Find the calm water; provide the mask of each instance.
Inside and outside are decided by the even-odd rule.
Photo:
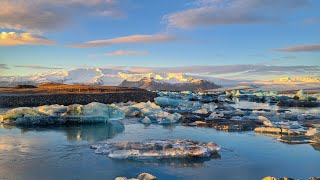
[[[277,142],[275,138],[258,135],[252,132],[238,133],[228,133],[207,128],[152,125],[148,126],[138,123],[136,118],[123,120],[125,126],[113,125],[98,125],[70,127],[25,129],[0,126],[0,179],[113,179],[118,176],[135,177],[142,172],[148,172],[155,175],[160,179],[260,179],[265,176],[287,176],[306,179],[311,176],[320,176],[320,150],[308,144],[292,145]],[[89,149],[89,145],[111,141],[142,141],[152,139],[187,139],[207,142],[211,141],[223,146],[219,157],[210,160],[191,162],[190,161],[140,162],[121,160],[113,160],[103,155],[96,155],[93,150]]]

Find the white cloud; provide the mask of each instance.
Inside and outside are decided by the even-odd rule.
[[[164,21],[168,24],[169,27],[180,28],[190,28],[204,26],[209,26],[229,24],[245,24],[265,22],[270,22],[282,20],[286,14],[290,11],[294,9],[303,7],[309,4],[309,0],[199,0],[192,3],[197,6],[190,9],[184,10],[167,15],[163,17]]]
[[[110,12],[103,15],[112,17],[121,13],[121,9],[119,5],[119,1],[111,0],[42,0],[0,0],[0,28],[3,28],[17,30],[21,30],[31,32],[38,32],[53,31],[62,28],[68,24],[72,23],[75,19],[79,19],[83,16],[97,12],[97,14],[102,14],[98,12]]]
[[[53,45],[56,43],[43,37],[34,35],[30,33],[23,33],[7,32],[1,32],[0,35],[0,46],[11,46],[24,45],[28,45],[32,44],[34,45],[38,44],[39,45]]]

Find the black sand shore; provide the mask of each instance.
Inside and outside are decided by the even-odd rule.
[[[79,104],[87,104],[93,102],[98,102],[107,104],[117,102],[126,102],[131,101],[140,102],[153,101],[157,94],[152,92],[147,91],[142,89],[134,88],[130,88],[111,86],[98,86],[60,85],[55,86],[41,86],[37,88],[0,88],[0,107],[28,107],[45,105],[56,104],[64,105]]]

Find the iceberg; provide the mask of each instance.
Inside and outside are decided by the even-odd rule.
[[[151,122],[151,121],[148,117],[144,117],[141,121],[141,123],[146,124],[150,124]]]
[[[100,103],[94,102],[86,105],[74,104],[75,105],[64,106],[58,105],[42,106],[34,108],[25,107],[17,108],[8,111],[1,115],[0,122],[5,124],[26,125],[24,126],[37,125],[59,125],[95,123],[107,122],[110,120],[116,120],[123,119],[125,115],[121,110],[115,107]]]
[[[172,106],[175,107],[179,106],[180,102],[179,100],[174,99],[166,97],[158,97],[153,100],[155,100],[155,104],[156,104],[162,107]]]
[[[175,123],[180,119],[181,115],[178,113],[174,113],[172,114],[168,112],[163,111],[160,106],[152,102],[140,102],[140,103],[120,104],[114,104],[114,106],[120,109],[125,113],[127,117],[142,117],[144,118],[140,121],[143,123],[159,122],[160,124],[164,124]]]
[[[121,142],[109,143],[102,145],[93,145],[89,148],[95,149],[95,153],[100,154],[108,155],[109,158],[118,159],[146,160],[158,159],[179,158],[207,158],[216,153],[220,150],[220,147],[216,144],[212,142],[206,143],[199,142],[186,140],[150,140],[152,141],[140,142]]]

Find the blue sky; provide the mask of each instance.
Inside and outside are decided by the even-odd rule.
[[[80,0],[63,1],[37,0],[24,1],[20,0],[2,0],[0,6],[6,10],[0,13],[0,75],[21,75],[57,69],[68,69],[86,66],[149,66],[154,67],[206,65],[255,64],[286,65],[320,65],[320,2],[315,0],[168,0],[94,0],[90,1]]]

